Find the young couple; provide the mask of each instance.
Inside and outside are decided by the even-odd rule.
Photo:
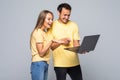
[[[54,69],[56,74],[56,79],[59,80],[66,80],[66,73],[67,75],[68,73],[72,80],[83,80],[82,77],[82,73],[79,60],[78,54],[63,49],[67,47],[79,46],[80,37],[79,35],[78,28],[77,24],[69,20],[71,13],[71,6],[67,3],[61,3],[57,8],[59,18],[53,22],[53,18],[54,16],[52,12],[47,10],[43,10],[40,14],[37,21],[36,25],[32,33],[31,32],[30,44],[32,55],[31,72],[31,76],[32,80],[47,80],[48,73],[48,69],[50,56],[50,49],[52,50],[53,56]]]

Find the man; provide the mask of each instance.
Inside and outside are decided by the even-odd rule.
[[[66,80],[66,74],[70,74],[68,75],[70,76],[72,80],[84,80],[82,79],[82,75],[79,59],[78,54],[64,49],[65,48],[70,47],[77,46],[81,45],[79,43],[80,38],[79,36],[78,27],[76,23],[75,23],[70,20],[69,20],[71,13],[71,7],[70,5],[66,3],[64,3],[60,4],[57,8],[58,13],[59,17],[58,20],[54,21],[53,24],[52,28],[51,29],[51,34],[53,38],[53,39],[60,40],[60,42],[58,43],[53,44],[53,48],[52,46],[53,52],[53,58],[54,68],[56,75],[57,80]]]

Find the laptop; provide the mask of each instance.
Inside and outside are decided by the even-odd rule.
[[[63,49],[67,50],[78,53],[82,53],[83,51],[90,52],[88,51],[93,51],[95,48],[97,43],[100,36],[99,34],[95,35],[91,35],[87,36],[84,37],[82,42],[81,45],[81,46],[72,47],[66,48]]]

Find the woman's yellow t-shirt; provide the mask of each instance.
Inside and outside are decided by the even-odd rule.
[[[36,29],[33,33],[31,37],[31,42],[30,42],[32,54],[32,62],[41,61],[47,61],[47,63],[49,63],[50,55],[50,51],[49,49],[44,57],[40,57],[37,50],[36,45],[36,43],[43,43],[44,46],[46,46],[46,44],[47,44],[49,40],[46,33],[40,29]]]

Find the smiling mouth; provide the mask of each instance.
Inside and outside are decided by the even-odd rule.
[[[47,24],[50,26],[51,26],[51,24]]]

